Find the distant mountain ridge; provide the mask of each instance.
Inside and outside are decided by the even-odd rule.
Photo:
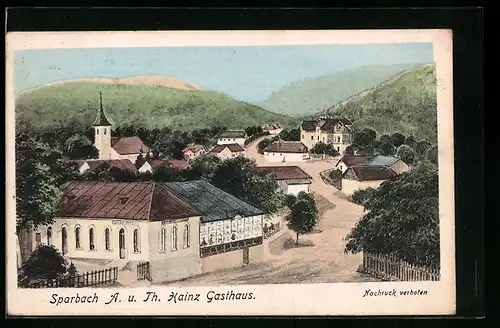
[[[362,66],[357,68],[305,79],[294,82],[282,88],[273,94],[264,101],[257,104],[271,111],[288,115],[299,116],[311,114],[328,108],[365,90],[372,88],[397,74],[409,69],[423,65],[418,63],[408,63],[406,64],[370,65]]]

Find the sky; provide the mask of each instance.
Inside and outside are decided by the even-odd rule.
[[[248,102],[260,102],[287,84],[306,78],[314,77],[367,65],[414,63],[433,63],[433,51],[431,43],[400,43],[393,44],[327,45],[261,46],[176,47],[148,48],[95,48],[26,50],[16,52],[14,76],[16,94],[49,83],[65,80],[85,78],[118,78],[147,75],[160,75],[174,77],[199,86],[204,89],[220,92]]]

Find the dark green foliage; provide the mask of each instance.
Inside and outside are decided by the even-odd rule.
[[[431,144],[430,142],[424,139],[425,140],[421,140],[416,143],[414,149],[416,153],[419,158],[425,158],[427,151],[430,148]]]
[[[272,144],[272,140],[268,138],[265,138],[259,142],[257,146],[258,152],[259,154],[263,154],[264,153],[264,149],[271,144]]]
[[[99,153],[98,151],[88,137],[84,135],[81,135],[77,133],[66,140],[64,149],[63,156],[70,159],[95,159],[99,157]]]
[[[300,141],[300,130],[299,128],[295,128],[293,129],[286,129],[282,130],[279,136],[280,139],[286,141]]]
[[[403,73],[387,82],[376,87],[332,108],[327,115],[349,117],[353,122],[353,129],[358,130],[362,127],[368,126],[376,130],[379,134],[399,132],[405,135],[412,135],[419,139],[427,139],[434,143],[437,141],[437,114],[435,65],[426,65]]]
[[[377,254],[392,254],[412,264],[439,267],[440,263],[438,176],[436,167],[428,163],[420,163],[409,171],[400,175],[394,179],[383,183],[365,204],[365,214],[348,235],[345,251],[357,253],[362,251]]]
[[[18,277],[18,286],[27,288],[35,286],[38,284],[57,279],[65,278],[67,276],[68,272],[63,256],[52,246],[46,246],[42,245],[35,250],[32,254],[23,264]]]
[[[392,139],[390,135],[386,134],[380,136],[379,141],[381,143],[388,143],[392,144]]]
[[[337,181],[341,180],[342,172],[343,171],[337,170],[332,170],[331,172],[330,170],[329,176],[332,180]]]
[[[251,126],[246,128],[245,131],[246,135],[249,137],[254,135],[255,134],[262,133],[263,131],[261,126],[260,125],[258,126]]]
[[[437,144],[436,144],[429,147],[426,154],[426,159],[432,163],[436,165],[438,165],[438,148]]]
[[[261,132],[254,134],[245,140],[244,145],[246,146],[253,142],[259,138],[261,137],[270,135],[269,132],[265,131],[267,132]]]
[[[349,197],[351,201],[359,205],[364,205],[376,191],[376,189],[370,187],[370,188],[356,190],[353,194]]]
[[[318,211],[316,205],[314,198],[310,195],[303,192],[300,192],[297,198],[297,201],[293,204],[291,208],[291,212],[287,218],[287,222],[288,228],[296,233],[296,243],[298,246],[299,235],[306,233],[311,232],[315,226],[317,222]]]
[[[386,141],[381,141],[378,148],[380,154],[386,156],[390,155],[394,155],[396,152],[394,145],[393,146],[392,142]]]
[[[357,149],[357,155],[373,155],[374,151],[374,149],[372,147],[368,146],[366,147]]]
[[[350,146],[346,147],[345,151],[345,155],[354,155],[355,147],[352,145],[348,145]]]
[[[18,96],[16,100],[16,122],[18,130],[35,129],[42,131],[51,128],[72,126],[71,132],[82,133],[90,126],[96,115],[99,104],[99,91],[103,93],[103,106],[108,118],[114,126],[132,126],[146,128],[162,128],[167,127],[184,131],[190,131],[212,126],[226,127],[230,129],[239,129],[250,126],[260,126],[269,122],[273,122],[286,127],[298,125],[298,119],[270,112],[258,106],[240,101],[214,92],[185,90],[157,86],[139,85],[120,85],[76,82],[44,87],[26,92]],[[136,131],[134,135],[147,138],[146,133],[142,134]]]
[[[359,132],[355,132],[353,138],[353,144],[359,149],[364,148],[370,145],[370,144],[376,137],[376,132],[371,129],[365,128]]]
[[[402,161],[409,165],[413,164],[415,160],[415,151],[408,145],[402,144],[404,145],[399,146],[399,147],[396,154]]]
[[[78,275],[78,272],[74,264],[71,261],[70,267],[69,265],[67,272],[68,270],[68,275],[69,277],[74,278]]]
[[[391,135],[392,144],[397,148],[398,147],[404,143],[406,139],[404,135],[400,133],[395,133]]]
[[[285,205],[289,208],[291,209],[293,205],[297,202],[297,197],[295,195],[291,194],[287,194],[285,198]]]
[[[316,143],[314,147],[310,150],[311,153],[332,156],[337,156],[338,152],[331,143],[326,144],[320,141]]]
[[[405,144],[411,147],[415,147],[414,146],[416,142],[416,140],[414,136],[410,136],[406,137],[404,144]]]

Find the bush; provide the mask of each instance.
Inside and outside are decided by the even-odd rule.
[[[331,171],[330,171],[329,175],[330,179],[333,179],[331,180],[336,181],[341,180],[342,172],[343,171],[337,170],[333,170]]]
[[[326,144],[320,141],[321,142],[316,143],[314,147],[312,148],[310,152],[314,154],[326,155],[331,156],[337,156],[338,154],[337,150],[334,148],[333,144],[329,143],[330,144]]]
[[[349,198],[349,200],[356,204],[360,205],[364,205],[375,193],[376,189],[369,187],[371,188],[356,190]]]
[[[18,284],[22,287],[32,287],[37,284],[44,283],[56,279],[60,279],[66,277],[68,273],[66,266],[66,262],[64,258],[54,247],[42,245],[36,249],[23,265],[18,276]]]

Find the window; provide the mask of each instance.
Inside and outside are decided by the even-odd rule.
[[[340,142],[341,140],[341,138],[339,137],[337,137],[337,142]]]
[[[189,225],[187,224],[185,224],[184,229],[184,233],[183,237],[184,243],[184,248],[188,248],[190,246]]]
[[[107,130],[108,129],[104,128],[104,135],[106,135]]]
[[[139,230],[137,229],[135,229],[133,233],[133,247],[134,253],[140,253],[140,243]]]
[[[232,140],[235,141],[235,139]]]
[[[314,140],[314,136],[311,136],[311,140]]]
[[[318,142],[320,139],[319,135],[317,138]]]
[[[92,226],[89,230],[89,249],[91,250],[95,250],[94,235],[94,229]]]
[[[177,228],[175,225],[172,229],[172,246],[171,244],[172,251],[178,250],[177,249]]]
[[[105,249],[109,251],[110,249],[110,230],[111,229],[107,228],[105,230]]]
[[[76,249],[81,249],[81,243],[80,239],[81,229],[80,227],[76,227],[75,230],[75,245]]]
[[[99,135],[99,129],[96,129],[96,134]]]
[[[165,252],[166,246],[166,233],[165,228],[163,228],[161,229],[160,238],[160,252]]]
[[[36,242],[36,246],[37,248],[41,246],[41,233],[36,233],[35,238]]]
[[[52,246],[52,227],[48,227],[47,230],[47,244],[48,246]]]
[[[66,254],[67,254],[67,229],[66,227],[62,227],[62,251],[63,255]]]

